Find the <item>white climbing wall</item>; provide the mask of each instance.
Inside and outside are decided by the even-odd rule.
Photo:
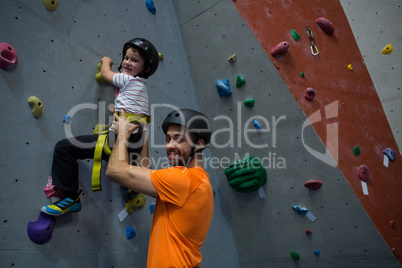
[[[401,49],[402,39],[402,23],[401,19],[402,9],[402,1],[398,0],[375,1],[373,0],[340,0],[358,44],[366,65],[383,106],[386,115],[396,141],[400,152],[402,151],[402,80],[401,76],[402,70],[401,64],[402,60],[402,53]],[[381,53],[384,47],[389,44],[393,45],[393,53],[385,55]]]

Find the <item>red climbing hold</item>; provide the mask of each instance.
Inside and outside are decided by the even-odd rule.
[[[334,33],[334,26],[332,22],[328,19],[324,17],[320,17],[315,20],[315,22],[319,27],[323,31],[330,36],[332,36]]]
[[[311,233],[312,235],[312,230],[310,229],[306,229],[306,234],[310,235]]]
[[[319,189],[322,185],[322,182],[318,180],[311,180],[306,182],[305,181],[304,186],[307,188],[313,190]]]
[[[363,182],[367,182],[369,178],[369,170],[367,166],[365,165],[361,165],[360,167],[356,169],[356,174],[360,180],[365,181]]]
[[[9,69],[16,65],[18,60],[17,55],[14,48],[10,45],[6,43],[0,43],[0,68],[5,69]]]
[[[307,88],[304,93],[304,98],[309,101],[312,101],[314,99],[315,95],[315,90],[312,88]]]
[[[271,55],[274,57],[280,57],[284,55],[288,49],[289,47],[289,43],[285,41],[284,41],[275,46],[271,51]]]

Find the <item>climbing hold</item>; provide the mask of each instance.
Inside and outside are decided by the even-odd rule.
[[[353,71],[353,69],[352,64],[349,64],[348,67],[349,70]]]
[[[306,229],[306,234],[310,235],[311,233],[312,235],[312,230],[310,229]]]
[[[72,120],[71,116],[67,115],[65,117],[64,115],[63,122],[63,123],[68,124],[70,124]]]
[[[389,223],[390,227],[395,227],[395,223],[392,219]]]
[[[304,184],[305,187],[309,189],[314,190],[318,189],[322,186],[322,182],[318,180],[309,180],[311,181],[306,181]]]
[[[98,72],[95,76],[96,80],[99,82],[106,82],[101,75],[101,67],[102,63],[100,61],[97,66]]]
[[[395,150],[394,152],[391,148],[387,148],[383,150],[383,154],[387,156],[392,163],[395,160],[396,156]]]
[[[297,214],[305,215],[310,211],[305,207],[301,207],[293,205],[291,205],[293,209],[294,210],[295,210]]]
[[[236,87],[239,88],[243,86],[245,83],[246,85],[246,80],[240,75],[238,75],[236,79]]]
[[[366,183],[369,178],[369,170],[367,166],[365,165],[361,165],[360,167],[356,169],[356,174],[360,180],[364,181],[364,183],[365,181]]]
[[[154,4],[152,0],[145,0],[145,3],[148,10],[154,15],[156,14],[156,9]]]
[[[245,106],[250,108],[254,106],[255,102],[254,99],[249,99],[245,101],[244,100],[244,104]]]
[[[63,194],[61,188],[57,187],[57,186],[52,184],[52,178],[50,175],[48,178],[48,182],[44,189],[44,191],[46,194],[46,195],[48,198],[53,197],[57,197],[62,198],[63,196]]]
[[[334,33],[334,26],[332,22],[326,18],[322,17],[315,19],[315,22],[319,27],[323,31],[330,36],[332,36]]]
[[[294,40],[297,41],[299,38],[300,40],[300,35],[294,30],[292,28],[291,33],[291,34]]]
[[[360,148],[357,146],[355,146],[353,150],[353,154],[356,156],[360,155]]]
[[[18,58],[15,50],[12,46],[7,43],[3,43],[0,43],[0,68],[5,69],[9,69],[16,65],[18,60]]]
[[[382,51],[382,54],[391,54],[389,53],[393,52],[393,46],[390,44],[389,44],[385,46]]]
[[[153,214],[155,209],[155,203],[152,203],[149,208],[150,209],[150,213]]]
[[[315,250],[314,253],[316,256],[320,255],[320,250]]]
[[[259,158],[252,156],[248,156],[242,160],[236,161],[230,164],[225,170],[225,174],[227,178],[229,185],[239,192],[251,192],[257,190],[261,186],[266,183],[267,179],[267,175],[266,171]]]
[[[40,215],[37,221],[33,222],[31,221],[28,223],[27,230],[28,235],[31,240],[32,241],[37,244],[43,244],[50,240],[50,239],[52,235],[54,224],[56,220],[56,217],[51,215],[46,214],[40,211]]]
[[[165,59],[164,58],[164,55],[160,53],[158,53],[160,61],[161,60]]]
[[[57,7],[58,3],[58,0],[43,0],[43,2],[46,8],[50,11],[55,11]]]
[[[238,55],[234,54],[227,59],[231,62],[235,62],[236,60],[236,56]]]
[[[305,77],[305,76],[304,72],[301,72],[300,75],[301,77]]]
[[[146,202],[146,199],[144,195],[142,194],[138,194],[137,196],[130,200],[126,203],[126,209],[129,214],[133,213],[133,211],[137,208],[144,206]]]
[[[289,47],[289,43],[285,41],[284,41],[275,46],[271,51],[271,55],[276,58],[283,56],[285,54]]]
[[[261,130],[261,127],[257,120],[253,120],[254,127],[257,129]]]
[[[217,79],[215,84],[217,88],[219,96],[221,97],[224,96],[231,96],[232,94],[231,90],[230,92],[230,86],[228,78],[223,80]]]
[[[33,116],[36,118],[37,118],[41,115],[43,107],[43,105],[41,101],[36,96],[32,96],[28,98],[28,104],[30,105],[32,112]]]
[[[126,228],[126,237],[127,239],[131,239],[135,237],[136,236],[136,232],[132,227],[128,226]]]
[[[299,253],[293,251],[293,252],[290,253],[291,257],[296,260],[299,260],[300,258],[300,257]]]
[[[309,101],[312,101],[314,99],[315,95],[315,90],[312,88],[307,88],[304,93],[304,98]]]

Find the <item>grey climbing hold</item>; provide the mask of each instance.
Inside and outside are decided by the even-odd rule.
[[[395,160],[396,156],[396,152],[394,151],[390,148],[387,148],[383,150],[384,155],[386,155],[391,161],[392,163]]]

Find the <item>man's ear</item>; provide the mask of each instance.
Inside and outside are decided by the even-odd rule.
[[[198,139],[195,149],[197,150],[205,147],[204,144],[205,146],[205,141],[202,139]]]

